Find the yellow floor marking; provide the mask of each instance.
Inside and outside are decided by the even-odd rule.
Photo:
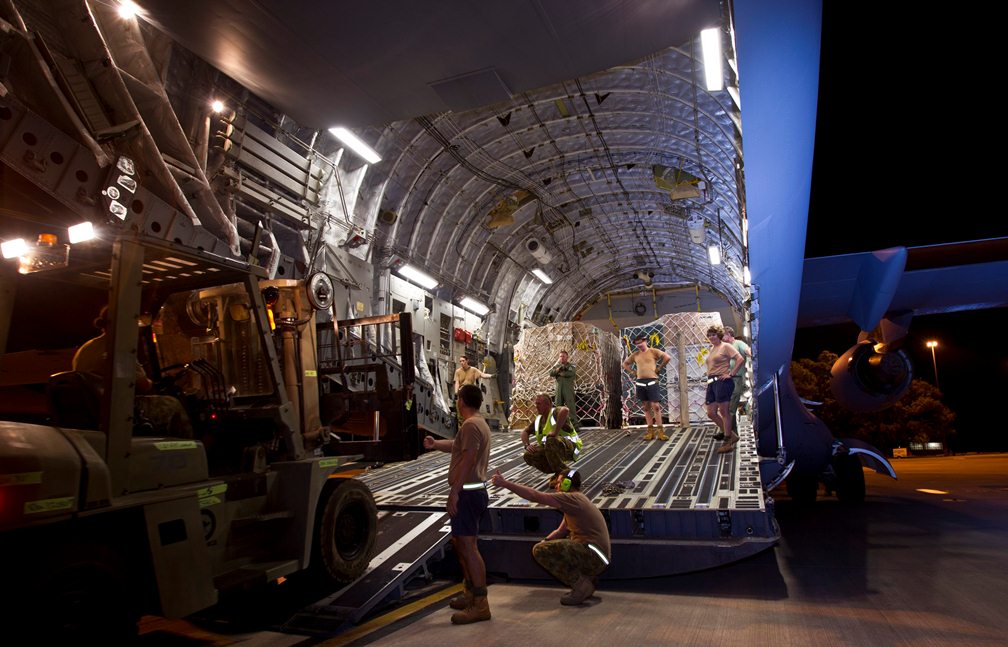
[[[343,633],[336,637],[318,644],[327,647],[340,647],[387,626],[397,621],[456,594],[463,590],[463,584],[458,584],[425,597],[403,606]]]

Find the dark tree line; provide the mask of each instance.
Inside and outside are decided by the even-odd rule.
[[[804,358],[792,362],[791,369],[795,386],[801,397],[824,404],[811,408],[815,415],[825,422],[836,437],[853,437],[867,441],[888,454],[893,447],[907,447],[910,442],[942,441],[947,451],[954,433],[955,415],[942,401],[942,393],[928,382],[914,378],[908,391],[895,404],[884,410],[872,413],[858,413],[840,406],[835,399],[830,388],[830,368],[839,356],[829,351],[822,351],[815,360]]]

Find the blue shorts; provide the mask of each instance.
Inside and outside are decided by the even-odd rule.
[[[646,402],[660,402],[660,392],[657,378],[649,378],[647,379],[635,380],[636,391],[636,395],[639,400]]]
[[[459,494],[457,515],[451,518],[452,536],[477,536],[481,519],[488,506],[488,494],[485,488],[470,490],[461,490]]]
[[[734,380],[729,378],[719,378],[714,381],[708,383],[705,400],[705,404],[720,403],[729,403],[734,389]]]

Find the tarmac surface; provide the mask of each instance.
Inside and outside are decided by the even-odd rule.
[[[492,583],[489,592],[493,620],[466,626],[451,626],[446,590],[399,606],[339,636],[326,638],[289,635],[243,623],[240,631],[222,631],[222,624],[205,618],[171,623],[147,617],[141,626],[141,645],[381,645],[385,647],[416,647],[450,643],[488,647],[520,644],[593,646],[646,645],[1005,645],[1008,639],[1008,453],[895,460],[898,482],[866,471],[868,495],[863,505],[845,505],[821,491],[819,502],[807,508],[790,501],[782,488],[773,492],[782,535],[779,545],[752,558],[710,570],[669,577],[604,584],[587,605],[562,608],[558,599],[565,590],[545,582]]]

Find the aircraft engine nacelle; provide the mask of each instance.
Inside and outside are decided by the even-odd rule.
[[[876,343],[870,340],[863,340],[848,350],[833,365],[831,371],[831,389],[839,404],[855,411],[868,412],[884,409],[898,400],[909,387],[913,376],[912,367],[908,357],[900,350],[876,350]]]

